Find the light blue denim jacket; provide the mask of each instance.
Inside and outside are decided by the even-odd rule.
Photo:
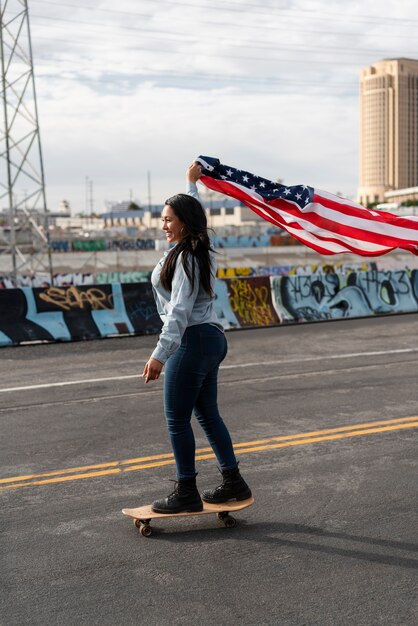
[[[195,263],[195,278],[193,292],[191,288],[191,284],[184,270],[181,255],[178,258],[173,276],[171,293],[162,287],[160,280],[160,273],[166,257],[170,251],[166,251],[152,272],[151,281],[157,310],[163,322],[163,327],[156,347],[151,356],[164,364],[170,356],[174,354],[179,347],[184,333],[187,327],[206,323],[216,326],[220,331],[224,332],[214,309],[214,297],[210,297],[201,285],[198,265]],[[216,265],[213,253],[210,253],[212,266],[211,273],[211,282],[213,293],[215,290]],[[199,199],[199,197],[196,184],[188,182],[187,194]]]

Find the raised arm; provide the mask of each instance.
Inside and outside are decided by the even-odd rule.
[[[196,184],[197,180],[201,177],[202,173],[201,167],[199,163],[195,162],[188,167],[186,174],[186,190],[187,194],[195,198],[200,201],[199,193]]]

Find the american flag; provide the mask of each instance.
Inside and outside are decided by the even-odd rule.
[[[412,216],[402,217],[386,212],[368,209],[347,199],[304,185],[286,186],[255,175],[220,163],[219,159],[200,155],[196,160],[202,165],[201,182],[208,188],[239,200],[264,219],[285,230],[296,239],[323,255],[330,255],[347,252],[365,256],[379,256],[398,248],[418,255],[418,217]]]

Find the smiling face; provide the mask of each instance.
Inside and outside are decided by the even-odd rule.
[[[162,228],[166,236],[166,240],[170,243],[178,242],[182,239],[186,230],[183,223],[181,221],[175,214],[173,210],[169,205],[165,205],[164,209],[163,209],[161,218],[162,220]]]

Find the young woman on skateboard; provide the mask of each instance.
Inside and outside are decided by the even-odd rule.
[[[199,163],[194,163],[187,169],[188,193],[174,196],[166,201],[162,214],[162,227],[168,242],[177,244],[166,252],[153,271],[151,279],[158,311],[164,323],[157,345],[142,372],[146,382],[158,379],[164,366],[164,412],[176,463],[177,479],[174,491],[164,498],[153,502],[152,509],[158,513],[194,512],[202,510],[203,502],[220,503],[230,500],[243,500],[251,497],[251,491],[240,474],[229,432],[220,415],[217,404],[217,378],[219,366],[228,351],[223,328],[214,311],[215,261],[207,231],[207,219],[199,198],[196,182],[202,174]],[[191,423],[192,412],[196,416],[217,458],[222,475],[222,483],[213,490],[206,490],[200,495],[196,487],[195,441]]]

